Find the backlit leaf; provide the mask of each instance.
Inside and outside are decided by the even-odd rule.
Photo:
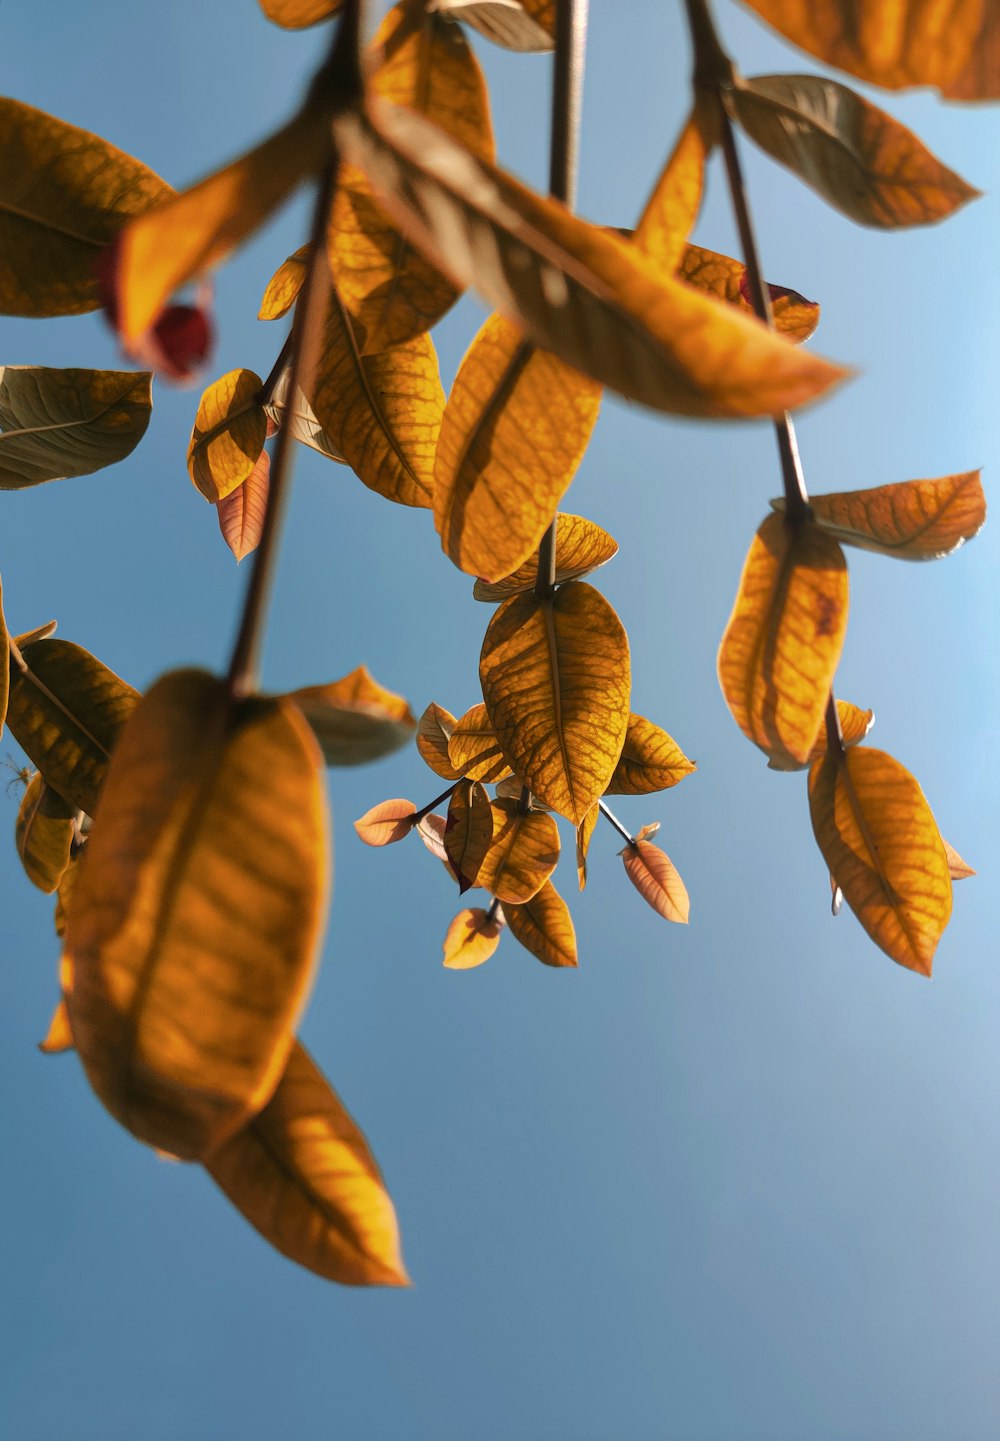
[[[436,774],[449,781],[459,779],[463,773],[455,769],[449,758],[449,742],[456,725],[456,718],[444,708],[432,702],[427,707],[420,717],[417,726],[416,743],[418,751],[424,761]]]
[[[65,935],[69,907],[79,871],[79,860],[81,852],[78,851],[64,872],[57,888],[54,915],[54,927],[56,935],[61,938]]]
[[[621,852],[626,873],[635,888],[657,914],[669,921],[686,924],[689,918],[689,897],[681,877],[667,855],[651,841],[637,837],[634,843],[626,846]]]
[[[539,52],[553,49],[555,32],[554,5],[550,0],[431,0],[431,8],[450,18],[463,21],[493,42],[510,50],[521,52]]]
[[[360,839],[369,845],[377,847],[393,843],[403,839],[412,827],[416,809],[412,802],[402,799],[389,799],[375,806],[353,824]]]
[[[891,756],[865,746],[814,761],[809,776],[809,800],[813,829],[823,857],[852,910],[875,943],[900,964],[929,977],[936,946],[951,914],[952,899],[948,855],[932,814],[916,779]]]
[[[576,831],[576,860],[579,891],[585,890],[588,876],[587,861],[590,843],[600,815],[599,803],[595,802],[579,824]]]
[[[127,458],[145,433],[151,412],[151,373],[2,365],[0,369],[0,489],[15,490],[52,480],[86,475]]]
[[[978,533],[986,520],[986,505],[979,470],[930,480],[915,480],[856,491],[813,496],[809,498],[817,525],[843,543],[903,559],[914,560],[936,559],[951,553]],[[783,509],[783,501],[771,501],[776,510]]]
[[[501,798],[492,804],[492,837],[479,870],[477,883],[504,903],[523,904],[538,892],[553,872],[558,862],[560,847],[558,827],[552,816],[538,811],[522,810],[517,800]]]
[[[511,933],[528,951],[545,964],[554,967],[574,967],[578,964],[575,932],[569,910],[551,881],[547,881],[535,895],[523,905],[506,905],[504,911]]]
[[[453,875],[444,842],[444,837],[447,824],[446,817],[434,813],[430,813],[422,818],[416,827],[417,832],[426,847],[434,857],[443,862],[448,870],[449,876]]]
[[[943,839],[949,869],[949,873],[953,881],[974,876],[976,872],[957,852],[947,841]]]
[[[300,29],[314,25],[337,14],[342,8],[343,0],[258,0],[265,16],[274,23],[288,29]]]
[[[488,910],[476,907],[462,910],[450,924],[443,943],[444,966],[454,969],[468,969],[483,964],[495,951],[499,941],[501,928],[496,919],[491,919]]]
[[[258,319],[265,321],[273,320],[284,316],[294,303],[304,282],[307,268],[309,245],[301,247],[285,260],[268,283],[258,313]]]
[[[856,745],[866,737],[874,724],[875,717],[872,709],[864,710],[848,702],[837,700],[836,705],[840,724],[843,743],[848,746]],[[822,727],[805,763],[793,761],[786,757],[773,757],[768,762],[769,768],[782,771],[792,771],[804,769],[815,760],[822,758],[827,748],[826,730]]]
[[[510,574],[536,550],[585,452],[598,416],[602,387],[555,356],[528,345],[518,327],[499,314],[488,318],[463,360],[444,411],[434,473],[434,517],[444,550],[460,569],[494,582]]]
[[[635,244],[668,274],[673,274],[681,264],[686,242],[696,222],[702,203],[705,163],[718,141],[719,122],[714,101],[699,89],[684,128],[651,194],[634,233]]]
[[[581,577],[602,566],[618,553],[618,544],[608,533],[595,523],[576,515],[559,512],[556,539],[556,585]],[[537,549],[515,572],[495,582],[477,579],[473,592],[474,600],[496,603],[533,588],[537,579],[538,555]]]
[[[295,439],[337,463],[346,464],[345,459],[334,446],[329,436],[325,433],[316,416],[301,390],[297,391],[297,400],[293,407],[287,406],[290,383],[290,370],[286,369],[279,378],[269,402],[264,408],[269,422],[277,429],[289,428]]]
[[[480,660],[480,676],[487,713],[500,744],[517,775],[546,803],[577,825],[606,788],[620,756],[629,718],[630,670],[628,639],[616,613],[600,593],[584,582],[575,581],[562,586],[550,600],[529,594],[512,597],[497,611],[486,633]]]
[[[695,771],[696,767],[663,729],[636,713],[630,713],[625,740],[621,755],[606,789],[607,794],[646,794],[670,788]]]
[[[91,1084],[108,1110],[139,1139],[182,1158],[203,1158],[268,1103],[282,1075],[312,980],[326,899],[329,866],[325,790],[318,747],[297,707],[284,698],[232,699],[224,681],[190,669],[160,679],[139,704],[115,747],[75,887],[65,938],[70,983],[64,987],[75,1042]]]
[[[480,703],[470,708],[457,722],[448,743],[449,761],[460,774],[484,782],[493,782],[510,775],[510,767],[488,718],[485,705]]]
[[[444,837],[444,847],[453,872],[458,881],[460,894],[477,884],[483,860],[490,848],[494,825],[490,799],[482,784],[464,779],[458,783],[450,799]]]
[[[258,547],[264,524],[270,488],[270,458],[266,450],[262,450],[256,464],[245,481],[216,504],[220,531],[238,563]]]
[[[0,153],[5,158],[0,176],[0,251],[4,258],[0,273],[0,310],[7,314],[34,317],[84,313],[101,305],[96,266],[101,249],[112,240],[127,220],[170,196],[173,190],[142,164],[95,135],[17,101],[5,97],[0,100]]]
[[[252,472],[263,450],[267,427],[267,418],[258,398],[262,385],[260,377],[250,370],[239,369],[230,372],[209,386],[201,397],[188,449],[187,463],[192,480],[208,501],[217,503],[242,484]]]
[[[39,1044],[38,1049],[45,1054],[58,1054],[73,1049],[73,1040],[65,1001],[61,999],[54,1010],[46,1036]]]
[[[457,299],[460,289],[395,229],[373,197],[372,187],[366,175],[349,163],[341,169],[329,234],[330,259],[336,285],[348,310],[362,323],[366,350],[374,352],[399,344],[429,330]],[[472,50],[458,27],[403,0],[388,12],[374,40],[382,59],[370,81],[374,94],[431,120],[465,149],[488,162],[494,158],[494,144],[485,82]]]
[[[763,150],[792,170],[826,200],[856,222],[869,226],[895,228],[937,222],[980,193],[934,157],[911,131],[843,85],[816,75],[775,75],[741,80],[732,88],[732,101],[741,126]]]
[[[753,318],[723,306],[665,274],[631,244],[581,220],[555,200],[538,195],[492,165],[466,153],[436,127],[374,97],[369,112],[341,116],[333,122],[337,140],[347,158],[364,170],[391,219],[460,284],[474,286],[490,306],[523,328],[527,338],[598,381],[654,409],[700,416],[734,417],[779,414],[815,397],[844,375],[836,366],[792,347]]]
[[[362,665],[339,680],[323,685],[300,688],[288,694],[309,721],[328,765],[353,765],[369,763],[395,751],[412,740],[416,723],[404,698],[382,687]]]
[[[810,523],[790,529],[780,515],[771,515],[760,525],[747,557],[736,599],[718,655],[718,674],[724,697],[741,731],[771,757],[783,761],[807,762],[822,725],[826,705],[844,639],[848,609],[848,580],[845,560],[838,543]]]
[[[37,771],[29,783],[21,802],[15,829],[16,847],[26,873],[33,884],[46,894],[55,891],[70,862],[71,850],[76,830],[75,821],[76,809],[46,785]]]
[[[693,245],[686,245],[678,272],[679,277],[688,283],[746,311],[753,312],[746,277],[746,267],[742,262],[719,253]],[[788,339],[796,343],[806,340],[814,333],[819,321],[820,307],[794,290],[776,285],[768,285],[776,329]]]
[[[42,775],[47,784],[77,808],[92,816],[112,751],[120,731],[139,701],[139,693],[83,648],[68,641],[51,638],[21,647],[27,671],[12,666],[8,720],[11,732]]]
[[[225,1142],[206,1162],[206,1169],[230,1200],[264,1238],[282,1254],[319,1275],[348,1285],[408,1285],[400,1253],[398,1228],[394,1208],[363,1134],[302,1045],[295,1043],[273,1096],[248,1126]]]

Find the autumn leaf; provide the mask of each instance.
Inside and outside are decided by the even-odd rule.
[[[204,1158],[268,1103],[282,1075],[313,976],[328,888],[329,848],[321,758],[312,733],[296,707],[284,698],[233,699],[224,681],[189,669],[162,677],[139,704],[116,744],[76,883],[64,941],[71,983],[64,987],[73,1035],[89,1080],[105,1107],[140,1140],[183,1158]]]
[[[625,740],[621,755],[606,789],[607,794],[646,794],[670,788],[695,771],[696,767],[684,754],[676,743],[663,729],[636,713],[630,713]]]
[[[681,877],[667,855],[658,847],[647,839],[637,837],[619,853],[623,859],[626,874],[638,892],[654,911],[668,921],[687,925],[689,917],[689,897]]]
[[[820,851],[850,907],[875,943],[899,964],[929,977],[936,946],[951,914],[952,900],[948,855],[931,811],[916,780],[891,755],[862,746],[815,760],[809,773],[809,803],[813,828]]]
[[[871,709],[863,710],[849,702],[837,700],[836,705],[843,744],[848,747],[859,744],[868,734],[874,724],[875,716]],[[794,771],[804,769],[814,761],[823,757],[827,749],[826,729],[822,727],[805,762],[793,761],[787,757],[773,757],[768,762],[768,768],[783,771]]]
[[[333,207],[328,240],[331,266],[336,286],[348,310],[362,325],[366,350],[374,353],[408,341],[430,329],[457,299],[460,289],[393,227],[373,195],[372,187],[364,172],[349,164],[342,167]],[[372,43],[382,58],[371,78],[372,93],[433,122],[464,149],[487,162],[495,157],[486,83],[471,48],[458,27],[405,1],[390,9]]]
[[[560,849],[558,827],[552,816],[538,811],[523,809],[516,800],[501,798],[493,801],[491,836],[476,882],[504,903],[523,904],[538,892],[554,871],[558,861]]]
[[[405,1286],[409,1284],[400,1253],[398,1227],[392,1203],[364,1136],[303,1046],[296,1042],[272,1098],[247,1127],[229,1139],[205,1161],[206,1169],[221,1190],[263,1237],[282,1254],[319,1275],[344,1284]]]
[[[65,934],[69,907],[79,871],[79,859],[82,852],[78,851],[71,859],[58,884],[53,919],[56,936],[62,938]]]
[[[678,140],[647,202],[634,233],[635,244],[667,274],[673,274],[680,266],[688,237],[693,229],[700,210],[703,196],[705,163],[720,139],[718,113],[714,101],[702,91],[696,89],[693,106]]]
[[[512,935],[532,954],[545,964],[554,967],[576,967],[578,963],[575,933],[568,908],[551,881],[546,881],[539,891],[525,904],[504,906],[504,913]]]
[[[255,467],[263,450],[267,428],[267,418],[259,398],[262,382],[258,375],[248,369],[237,369],[228,373],[208,387],[201,398],[188,448],[187,462],[192,481],[209,502],[217,503],[243,484]]]
[[[588,877],[588,867],[587,862],[590,843],[600,815],[600,808],[599,803],[595,801],[576,829],[576,863],[579,889],[582,893],[586,886]]]
[[[861,225],[895,228],[938,222],[980,193],[935,158],[911,131],[846,87],[826,78],[806,75],[778,75],[739,79],[730,92],[737,119],[752,139],[773,158],[788,167],[830,203]]]
[[[579,578],[604,565],[618,553],[618,544],[602,527],[581,516],[561,512],[557,514],[555,584],[560,585],[569,580]],[[473,596],[478,601],[496,603],[533,588],[537,579],[539,555],[537,550],[512,573],[493,583],[479,577],[474,585]]]
[[[294,405],[289,405],[290,369],[286,368],[278,379],[268,403],[264,405],[265,415],[275,430],[290,429],[293,438],[338,464],[346,464],[345,458],[334,446],[330,438],[325,432],[301,390],[297,390],[297,397]]]
[[[419,754],[431,770],[442,778],[450,781],[459,779],[462,774],[451,763],[449,756],[449,742],[456,725],[456,718],[444,708],[432,702],[427,707],[417,722],[416,744]]]
[[[722,254],[693,245],[686,245],[678,272],[679,277],[687,283],[750,313],[754,310],[748,287],[746,266],[742,262]],[[820,307],[793,289],[773,284],[768,287],[774,321],[778,332],[794,343],[801,343],[813,334],[819,322]]]
[[[5,97],[0,100],[0,152],[4,157],[0,191],[0,250],[5,258],[0,274],[0,310],[7,314],[32,317],[78,314],[93,310],[101,304],[96,267],[99,254],[128,220],[173,194],[172,189],[144,165],[95,135],[17,101]]]
[[[490,848],[494,827],[492,810],[488,794],[481,783],[463,779],[456,785],[450,800],[444,836],[444,848],[453,873],[458,881],[461,894],[477,883],[483,860]]]
[[[520,567],[536,550],[587,448],[599,411],[602,387],[555,356],[528,345],[518,327],[498,314],[488,318],[463,360],[444,410],[434,471],[434,519],[445,552],[461,570],[496,582]]]
[[[519,778],[512,774],[506,778],[496,783],[494,794],[496,799],[508,799],[521,802],[525,788]],[[529,791],[528,797],[530,808],[534,810],[546,813],[551,813],[551,808]]]
[[[840,541],[864,549],[906,560],[930,560],[948,555],[977,534],[986,520],[986,503],[978,470],[930,480],[915,480],[856,491],[812,496],[810,502],[817,525]],[[784,500],[771,500],[775,510],[783,510]]]
[[[285,315],[294,303],[304,283],[308,265],[309,245],[304,245],[287,258],[273,275],[264,292],[258,313],[258,319],[268,321],[280,318]]]
[[[86,475],[125,459],[134,449],[146,431],[151,413],[151,373],[0,365],[0,490],[15,490],[53,480]]]
[[[55,891],[71,860],[71,849],[76,831],[76,809],[48,787],[37,771],[30,781],[22,799],[15,828],[15,843],[25,871],[31,883],[46,894]]]
[[[718,659],[718,676],[728,706],[742,732],[770,757],[781,761],[806,762],[819,733],[846,629],[848,606],[848,580],[845,560],[838,543],[811,524],[789,527],[781,516],[771,515],[760,525],[747,557],[734,607],[721,644]]]
[[[337,14],[342,8],[343,0],[259,0],[260,7],[267,18],[274,23],[288,29],[301,29],[317,24]]]
[[[490,306],[524,329],[526,337],[599,382],[655,409],[696,416],[735,417],[778,415],[820,394],[845,373],[836,366],[788,345],[754,318],[725,307],[665,274],[631,244],[579,219],[558,201],[538,195],[489,163],[470,155],[436,127],[373,96],[368,112],[346,114],[333,121],[336,138],[346,158],[366,172],[380,203],[398,226],[458,284],[474,286]]]
[[[450,879],[454,879],[444,842],[444,837],[447,824],[447,818],[433,812],[422,818],[415,828],[428,851],[445,865]]]
[[[617,615],[601,594],[584,582],[575,581],[562,586],[550,600],[531,594],[514,596],[497,611],[486,633],[480,660],[480,676],[488,720],[515,772],[543,801],[577,825],[610,781],[625,739],[629,714],[630,668],[628,639]]]
[[[406,799],[391,799],[380,803],[354,822],[354,827],[360,839],[370,846],[379,847],[402,840],[409,832],[414,822],[416,807]]]
[[[948,863],[949,873],[953,881],[975,876],[976,872],[958,853],[947,841],[943,840]]]
[[[470,708],[456,723],[448,742],[448,754],[451,765],[458,773],[471,779],[487,782],[497,781],[510,774],[510,767],[487,715],[486,705],[479,703]]]
[[[220,531],[238,563],[258,547],[266,515],[270,485],[270,458],[266,450],[262,450],[257,462],[244,482],[218,502],[216,506]]]
[[[363,664],[340,679],[327,684],[300,688],[290,693],[289,697],[304,714],[318,741],[327,765],[345,766],[369,763],[395,751],[413,739],[416,723],[405,699],[381,686]]]
[[[65,1001],[60,999],[53,1013],[46,1036],[39,1044],[38,1048],[42,1053],[47,1055],[63,1053],[73,1048],[73,1039]]]
[[[443,946],[443,966],[453,969],[469,969],[482,964],[492,956],[499,942],[501,927],[497,920],[485,909],[476,907],[462,910],[451,923],[446,934]]]
[[[446,16],[466,23],[490,40],[507,49],[523,53],[553,50],[555,30],[555,7],[551,0],[432,0],[432,8]]]

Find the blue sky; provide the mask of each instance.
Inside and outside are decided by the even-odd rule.
[[[439,944],[458,902],[417,840],[376,854],[357,843],[350,820],[387,795],[427,801],[438,787],[413,752],[330,778],[337,867],[325,962],[302,1034],[368,1134],[399,1209],[412,1291],[361,1293],[320,1282],[269,1251],[196,1169],[159,1162],[100,1110],[74,1060],[37,1053],[56,994],[51,905],[21,877],[11,841],[0,869],[8,974],[0,1048],[6,1160],[0,1419],[16,1441],[264,1441],[279,1435],[302,1441],[861,1441],[988,1440],[1000,1430],[997,1027],[997,542],[993,525],[953,559],[922,567],[851,553],[851,620],[837,693],[877,712],[873,739],[918,775],[945,834],[981,874],[961,886],[930,984],[891,964],[846,913],[833,922],[801,777],[773,775],[729,719],[715,680],[715,657],[748,542],[780,484],[769,428],[668,422],[609,398],[566,507],[605,524],[622,548],[598,580],[631,633],[635,708],[665,726],[700,766],[677,791],[619,807],[633,827],[653,818],[692,895],[692,926],[667,927],[628,888],[610,831],[595,836],[590,888],[577,898],[570,863],[559,871],[581,941],[579,973],[549,973],[507,938],[488,965],[470,974],[443,971]],[[991,193],[942,226],[893,235],[859,230],[745,145],[746,165],[767,275],[823,303],[817,349],[859,368],[858,378],[798,422],[807,481],[818,492],[984,467],[988,498],[996,465],[997,198]],[[198,392],[157,387],[150,433],[129,461],[94,476],[3,496],[2,567],[7,618],[20,631],[50,618],[139,687],[176,665],[224,666],[244,583],[183,463]],[[180,186],[243,148],[289,113],[325,41],[320,31],[290,36],[266,25],[252,0],[70,6],[63,0],[4,0],[4,89],[108,138]],[[432,698],[458,713],[477,699],[476,661],[489,612],[440,552],[428,515],[393,508],[321,458],[302,452],[268,637],[264,679],[273,688],[330,680],[362,662],[420,711]],[[579,209],[604,224],[633,222],[681,123],[689,60],[678,5],[593,3]],[[266,373],[284,333],[253,318],[266,278],[304,236],[301,198],[217,276],[219,346],[206,380],[242,364]],[[482,43],[502,161],[538,185],[546,179],[548,60],[505,56]],[[870,92],[980,189],[996,188],[999,113]],[[3,322],[1,363],[110,366],[120,363],[99,319]],[[746,73],[813,70],[729,0],[718,0],[723,33]],[[483,312],[466,300],[435,333],[448,384]],[[698,240],[735,252],[721,176],[714,167]]]

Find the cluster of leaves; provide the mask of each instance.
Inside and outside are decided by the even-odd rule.
[[[486,84],[460,23],[518,51],[572,43],[573,0],[398,0],[366,54],[358,0],[260,0],[273,21],[297,29],[343,12],[330,55],[293,118],[253,150],[181,194],[101,139],[14,101],[0,101],[1,309],[22,316],[67,315],[103,306],[132,361],[181,377],[201,363],[211,334],[204,304],[171,301],[239,245],[303,180],[319,181],[313,236],[267,284],[259,316],[294,320],[267,379],[241,368],[210,384],[197,407],[187,465],[238,560],[260,546],[228,676],[173,671],[143,698],[83,649],[40,631],[10,640],[8,725],[33,764],[17,824],[18,849],[31,880],[56,896],[63,997],[44,1047],[75,1047],[99,1099],[142,1142],[201,1164],[277,1249],[334,1280],[394,1284],[404,1280],[393,1209],[363,1137],[295,1037],[313,974],[325,906],[327,825],[322,765],[370,761],[410,739],[449,789],[426,806],[387,800],[356,823],[363,841],[380,846],[416,830],[464,891],[480,885],[490,902],[460,911],[444,939],[445,965],[469,969],[492,955],[503,927],[546,965],[577,964],[573,922],[551,879],[560,853],[557,814],[574,826],[579,885],[599,817],[621,832],[627,877],[666,920],[688,921],[687,890],[648,824],[632,836],[604,799],[669,789],[695,768],[663,728],[632,711],[629,645],[622,621],[586,576],[614,557],[616,542],[588,519],[558,512],[595,427],[604,386],[669,415],[775,420],[786,492],[754,537],[718,659],[723,694],[739,726],[777,769],[808,769],[811,821],[835,888],[892,959],[926,974],[951,908],[951,879],[970,871],[942,840],[917,782],[890,756],[861,746],[873,716],[832,696],[847,620],[846,543],[913,560],[946,554],[978,531],[986,511],[977,473],[808,499],[787,412],[827,391],[845,371],[801,347],[819,320],[815,303],[761,279],[738,170],[733,123],[856,222],[892,228],[943,219],[976,193],[895,120],[837,82],[810,75],[742,78],[720,47],[704,0],[688,0],[696,58],[692,112],[633,233],[588,224],[560,199],[536,194],[496,166]],[[431,511],[443,550],[495,610],[478,659],[482,699],[459,718],[433,703],[419,719],[364,671],[281,697],[260,694],[254,664],[280,505],[295,441],[312,447],[390,501]],[[996,80],[1000,25],[992,8],[906,3],[837,0],[810,7],[753,1],[769,21],[823,60],[884,85],[929,83],[958,98],[984,98]],[[150,421],[150,372],[5,367],[0,373],[0,487],[87,474],[130,453]],[[714,148],[724,151],[746,251],[741,261],[688,243]],[[445,397],[429,331],[468,285],[494,306]]]

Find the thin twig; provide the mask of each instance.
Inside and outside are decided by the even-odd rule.
[[[452,796],[460,781],[456,781],[445,791],[440,795],[435,798],[411,817],[411,825],[416,825],[438,805]]]
[[[609,821],[622,837],[629,845],[634,847],[637,844],[635,838],[619,820],[606,804],[602,798],[598,803],[601,814]]]

